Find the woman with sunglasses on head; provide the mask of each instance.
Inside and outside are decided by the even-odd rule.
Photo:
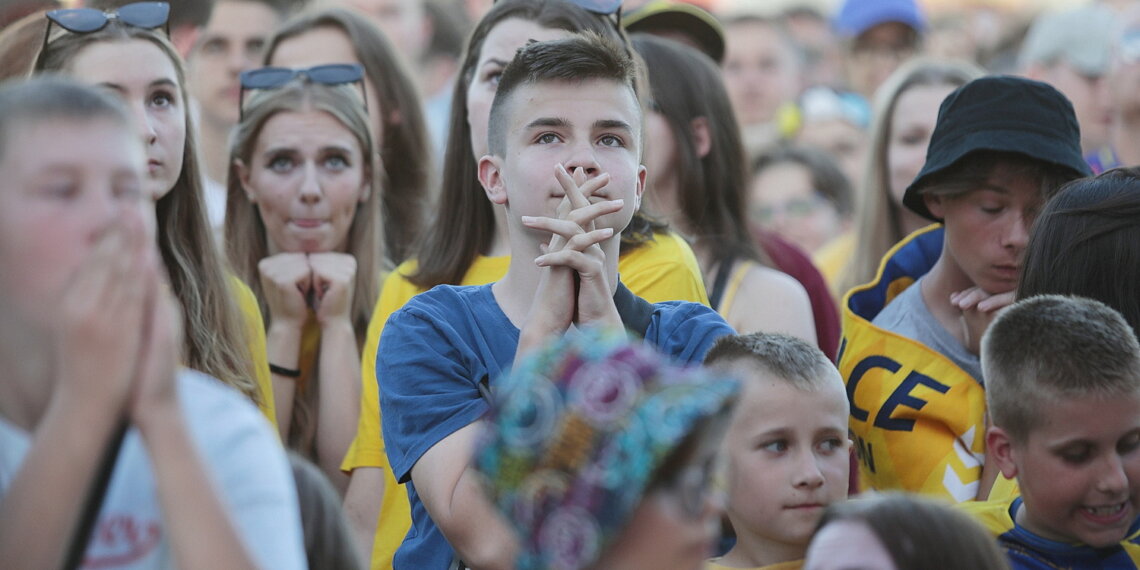
[[[714,62],[704,54],[679,42],[640,34],[632,41],[648,68],[653,102],[646,114],[646,166],[648,170],[646,199],[653,213],[665,216],[693,241],[713,306],[738,332],[782,332],[817,343],[812,309],[807,293],[795,279],[766,265],[751,236],[744,218],[748,178],[744,150],[727,96]]]
[[[391,43],[380,30],[366,18],[351,10],[340,8],[327,8],[300,14],[283,24],[267,42],[263,62],[268,66],[303,68],[327,64],[355,63],[363,66],[365,78],[362,83],[366,96],[368,110],[385,183],[378,203],[382,208],[384,246],[390,259],[398,263],[411,256],[412,246],[422,232],[427,208],[432,202],[429,181],[433,166],[429,135],[424,122],[422,104],[412,76],[405,68]]]
[[[61,73],[86,84],[102,87],[119,96],[130,109],[147,153],[146,192],[153,198],[157,220],[157,240],[170,285],[181,305],[184,333],[182,356],[185,365],[214,377],[244,393],[259,404],[271,422],[276,418],[266,355],[264,329],[252,291],[229,273],[208,225],[202,194],[202,177],[186,92],[182,62],[162,30],[170,7],[164,2],[144,2],[127,5],[110,15],[93,9],[59,10],[48,13],[49,23],[44,45],[33,73]]]
[[[415,259],[405,261],[385,279],[363,349],[361,412],[357,435],[342,468],[353,473],[346,497],[347,513],[363,544],[379,522],[372,551],[373,568],[390,566],[393,554],[408,531],[411,520],[406,494],[393,477],[380,435],[380,409],[375,365],[379,340],[387,318],[415,295],[441,284],[480,285],[501,279],[509,265],[505,210],[491,203],[478,179],[477,162],[487,151],[487,132],[490,110],[502,69],[528,41],[563,38],[577,32],[588,31],[627,44],[616,23],[619,1],[499,0],[475,27],[467,46],[453,94],[448,142],[436,215],[423,234]],[[622,234],[622,251],[618,266],[622,281],[633,293],[651,302],[681,300],[708,303],[695,257],[683,239],[647,217],[636,213],[632,223]]]
[[[182,320],[155,246],[154,207],[147,190],[147,158],[128,110],[114,96],[67,79],[37,78],[0,87],[0,236],[0,366],[6,372],[0,376],[0,560],[5,568],[304,568],[301,524],[286,457],[275,433],[246,398],[203,374],[180,367]]]
[[[281,436],[290,447],[316,462],[340,490],[348,484],[339,467],[354,434],[359,407],[360,347],[379,288],[383,261],[379,168],[368,119],[358,89],[348,84],[363,79],[362,67],[354,65],[329,65],[298,71],[269,67],[242,73],[242,88],[259,87],[263,90],[244,95],[243,115],[232,137],[225,234],[229,259],[239,275],[256,293],[267,328],[268,351]]]

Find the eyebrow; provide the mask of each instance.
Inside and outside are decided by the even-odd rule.
[[[552,117],[541,117],[532,121],[526,125],[527,130],[538,127],[566,127],[569,123],[568,121],[562,118]]]
[[[161,78],[150,82],[147,86],[148,89],[161,86],[177,89],[177,84],[172,80],[168,78]],[[120,92],[125,92],[126,88],[119,84],[111,82],[102,82],[97,85]]]
[[[610,119],[601,119],[594,122],[592,126],[596,130],[622,130],[628,132],[632,132],[633,130],[630,124],[622,120]],[[566,119],[555,117],[541,117],[532,121],[526,125],[527,129],[542,127],[567,127],[570,123]]]
[[[595,129],[608,130],[612,129],[623,130],[631,133],[633,130],[632,126],[625,121],[613,119],[602,119],[595,122],[593,126]]]

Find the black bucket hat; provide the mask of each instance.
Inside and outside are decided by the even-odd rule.
[[[909,209],[930,220],[941,221],[930,212],[919,192],[938,174],[952,167],[969,154],[980,151],[999,151],[1016,153],[1032,159],[1070,170],[1074,178],[1091,175],[1091,171],[1082,156],[1079,129],[1072,105],[1058,90],[1044,83],[1014,76],[992,76],[977,79],[955,90],[941,104],[923,168],[906,190],[902,203]]]

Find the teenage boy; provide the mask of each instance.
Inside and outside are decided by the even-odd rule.
[[[985,463],[984,384],[976,346],[995,311],[1012,302],[1029,230],[1040,207],[1063,182],[1089,174],[1081,155],[1079,131],[1071,104],[1054,87],[1017,77],[983,77],[957,89],[942,103],[924,167],[904,195],[903,205],[921,215],[944,225],[917,231],[887,253],[876,280],[848,293],[843,311],[844,340],[838,367],[847,385],[851,428],[861,463],[860,478],[867,487],[934,494],[957,502],[984,498],[996,469]]]
[[[1029,298],[1014,304],[993,322],[983,340],[982,360],[988,384],[986,397],[993,426],[987,432],[989,451],[1004,476],[1018,479],[1020,498],[969,505],[966,509],[978,517],[997,537],[1013,568],[1137,568],[1140,561],[1140,406],[1140,347],[1132,330],[1118,312],[1094,300],[1049,295]]]
[[[387,321],[379,346],[376,371],[380,384],[383,437],[396,479],[408,485],[413,527],[394,559],[395,568],[447,568],[456,554],[474,568],[513,568],[516,539],[487,499],[468,463],[481,416],[488,407],[481,394],[517,356],[576,325],[625,326],[638,330],[651,345],[681,361],[698,362],[715,339],[733,332],[718,315],[703,305],[681,302],[646,304],[620,285],[617,274],[619,235],[639,205],[646,171],[641,165],[642,115],[634,85],[635,65],[625,50],[595,36],[576,36],[569,39],[528,45],[504,70],[491,111],[488,134],[490,155],[480,159],[479,176],[489,199],[506,207],[511,261],[506,275],[496,283],[479,286],[440,286],[409,301]]]
[[[727,515],[736,534],[736,544],[722,557],[709,561],[708,569],[744,568],[783,569],[799,568],[824,508],[847,497],[850,465],[850,442],[847,431],[847,401],[842,380],[832,362],[816,347],[793,337],[777,334],[756,333],[723,337],[708,351],[705,365],[730,372],[742,381],[742,393],[722,446],[727,462]]]

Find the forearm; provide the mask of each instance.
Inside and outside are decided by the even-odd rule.
[[[148,410],[146,417],[138,425],[151,460],[164,522],[177,566],[184,568],[255,568],[254,563],[224,505],[219,491],[213,487],[210,475],[191,438],[185,419],[178,405]]]
[[[514,569],[519,547],[517,537],[509,524],[490,501],[473,469],[467,468],[456,486],[447,523],[437,521],[442,531],[461,559],[473,570],[509,570]]]
[[[31,449],[0,503],[0,557],[6,568],[17,569],[59,568],[62,564],[67,545],[72,541],[83,504],[119,419],[115,414],[104,413],[99,406],[69,406],[57,398],[53,400],[35,431]]]
[[[340,471],[340,465],[355,435],[360,405],[360,357],[353,328],[347,320],[339,320],[322,327],[319,382],[316,387],[319,391],[317,442],[318,463],[343,496],[349,479]]]
[[[370,560],[375,538],[385,487],[384,474],[382,468],[370,467],[360,467],[352,471],[344,500],[344,512],[355,537],[361,560]]]
[[[291,369],[299,368],[301,335],[301,326],[285,323],[275,323],[270,325],[266,337],[269,364]],[[277,427],[283,441],[287,441],[290,425],[297,378],[272,373],[272,381]]]

